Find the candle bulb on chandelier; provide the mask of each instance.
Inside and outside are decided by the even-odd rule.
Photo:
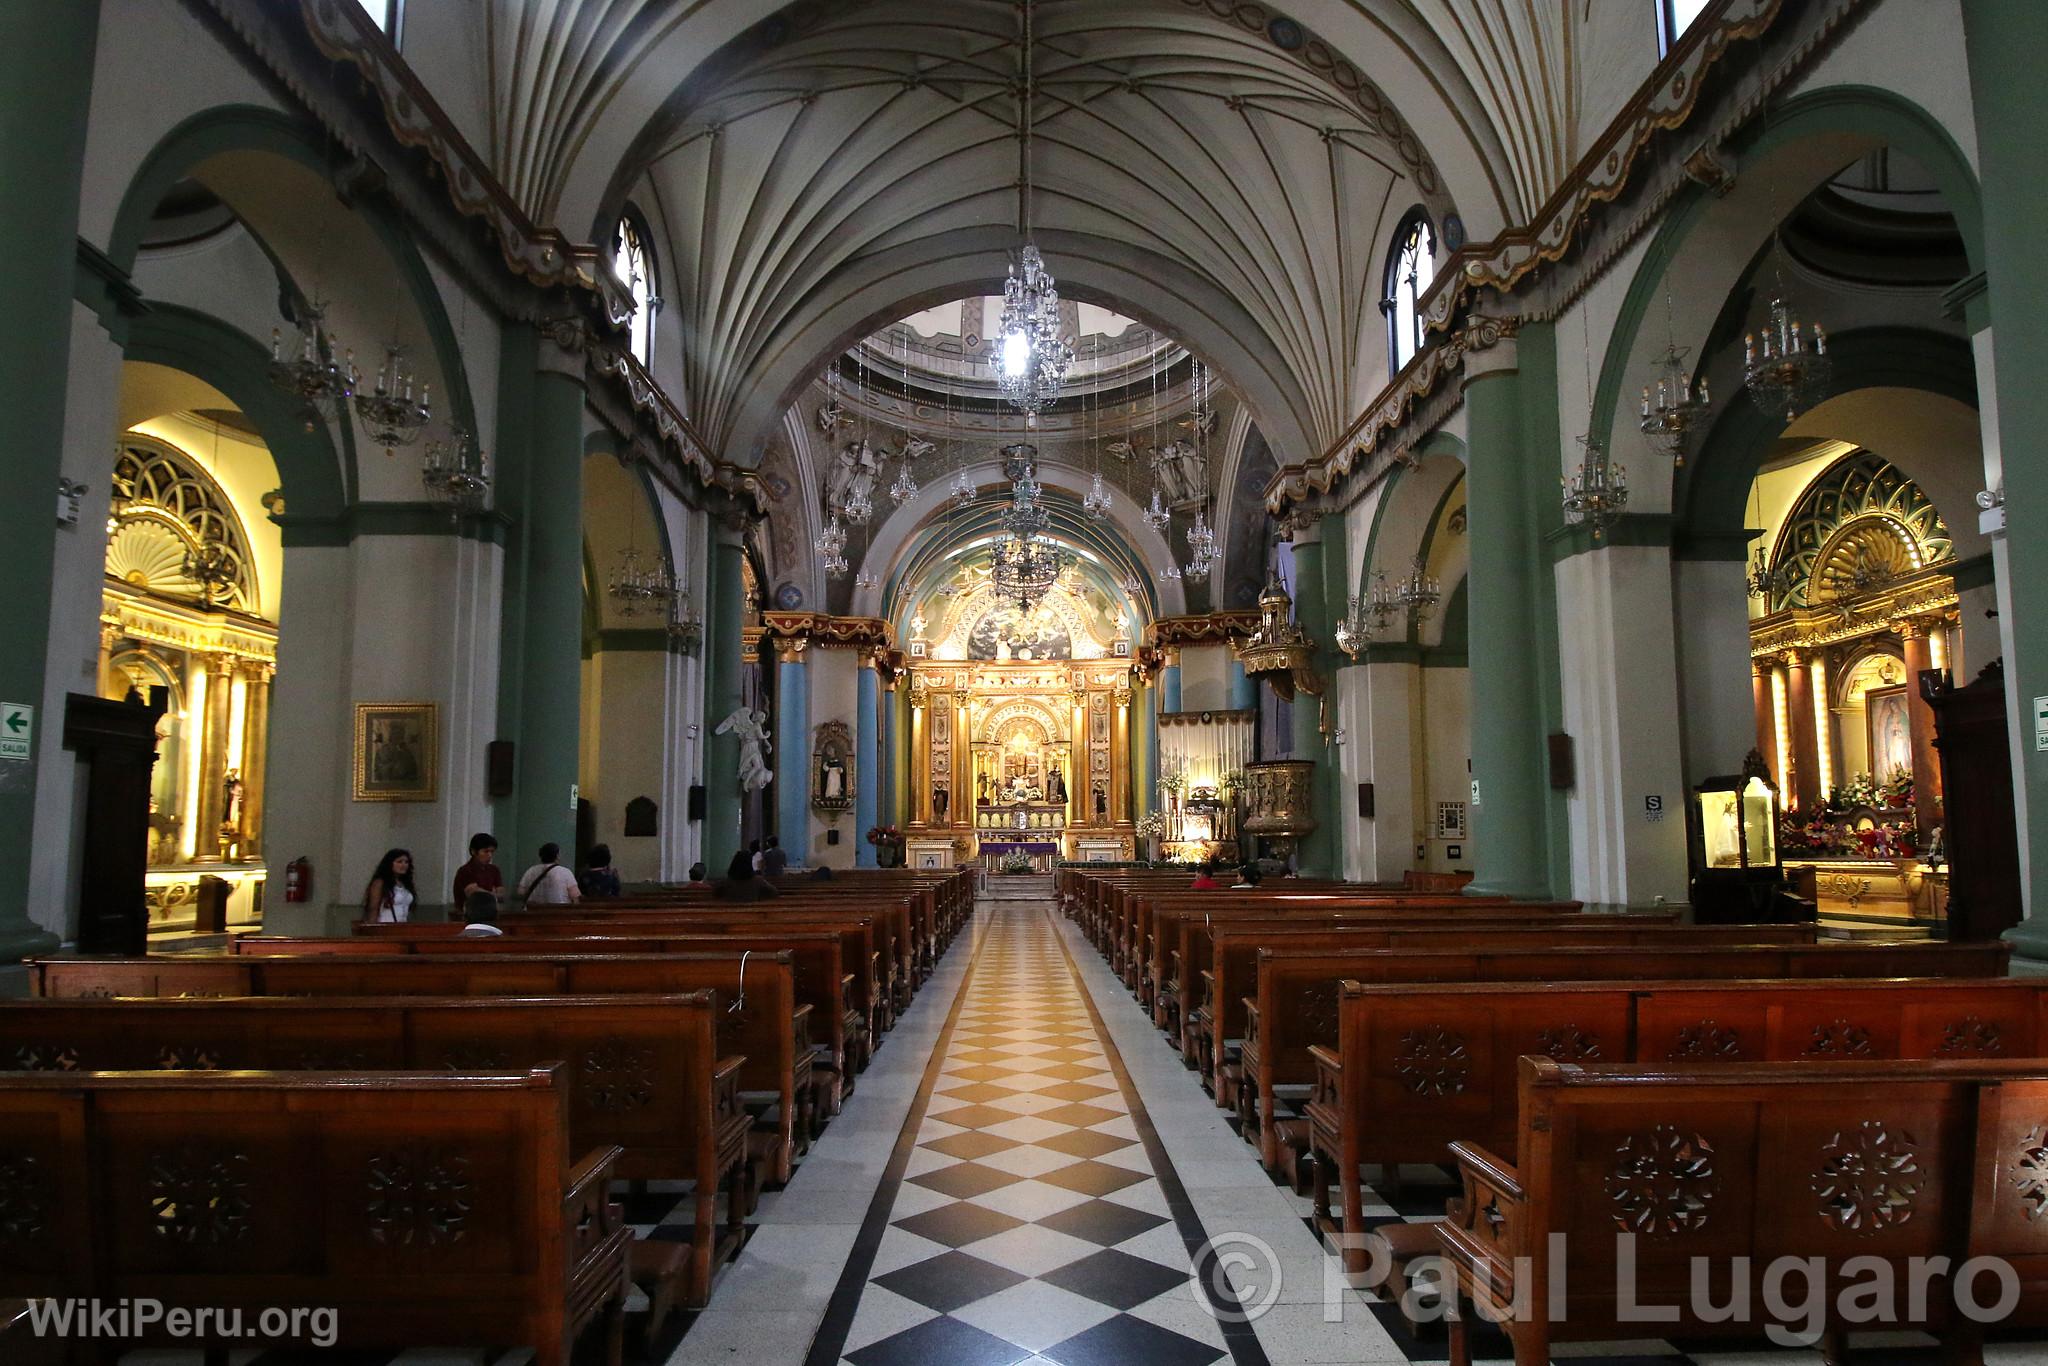
[[[1642,393],[1642,401],[1641,414],[1642,418],[1649,418],[1651,410],[1650,386],[1644,385]]]
[[[273,327],[271,342],[271,355],[273,363],[281,360],[281,329]]]
[[[1824,328],[1820,323],[1816,322],[1813,327],[1814,346],[1816,354],[1824,355],[1826,351],[1826,338]]]
[[[1753,365],[1755,357],[1755,333],[1747,333],[1745,337],[1745,368]]]

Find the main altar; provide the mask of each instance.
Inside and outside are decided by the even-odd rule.
[[[1124,858],[1134,847],[1129,763],[1132,690],[1129,659],[1104,658],[1089,660],[913,661],[910,666],[912,815],[906,835],[913,848],[934,849],[938,841],[949,841],[957,862],[979,862],[992,869],[1020,855],[1040,870],[1112,842]]]

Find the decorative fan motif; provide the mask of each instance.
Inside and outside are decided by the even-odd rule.
[[[1807,488],[1786,519],[1773,559],[1772,610],[1814,605],[1856,595],[1887,580],[1949,559],[1953,552],[1950,532],[1930,501],[1907,475],[1870,451],[1856,451],[1837,462]]]
[[[130,435],[119,448],[113,473],[114,519],[105,572],[117,579],[151,593],[210,601],[214,605],[246,612],[259,610],[246,536],[234,507],[218,484],[186,455],[166,443]],[[212,594],[189,570],[195,559],[214,566]]]

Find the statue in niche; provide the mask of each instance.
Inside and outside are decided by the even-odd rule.
[[[1069,799],[1061,770],[1056,762],[1049,767],[1047,778],[1047,800],[1056,803],[1064,803]]]
[[[1097,823],[1105,823],[1107,819],[1107,807],[1106,788],[1104,784],[1097,782],[1094,787],[1094,800],[1095,816]]]
[[[985,770],[977,776],[977,801],[979,805],[989,805],[991,800],[990,791],[991,791],[989,774]]]
[[[849,726],[843,721],[834,720],[820,724],[815,730],[813,742],[813,774],[812,803],[814,807],[830,810],[842,809],[850,803],[854,788],[852,737]]]
[[[240,833],[244,803],[244,785],[238,769],[230,768],[226,773],[223,790],[222,827],[225,832]]]
[[[827,757],[823,767],[823,792],[827,799],[842,799],[845,795],[845,772],[843,764],[835,757]]]
[[[949,819],[949,796],[948,789],[942,785],[933,787],[932,796],[932,804],[935,822],[944,823]]]

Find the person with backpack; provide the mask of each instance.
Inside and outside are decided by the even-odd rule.
[[[517,888],[518,894],[527,906],[550,906],[571,904],[581,900],[581,891],[573,872],[559,861],[560,849],[558,843],[550,842],[539,847],[539,861],[523,873]]]

